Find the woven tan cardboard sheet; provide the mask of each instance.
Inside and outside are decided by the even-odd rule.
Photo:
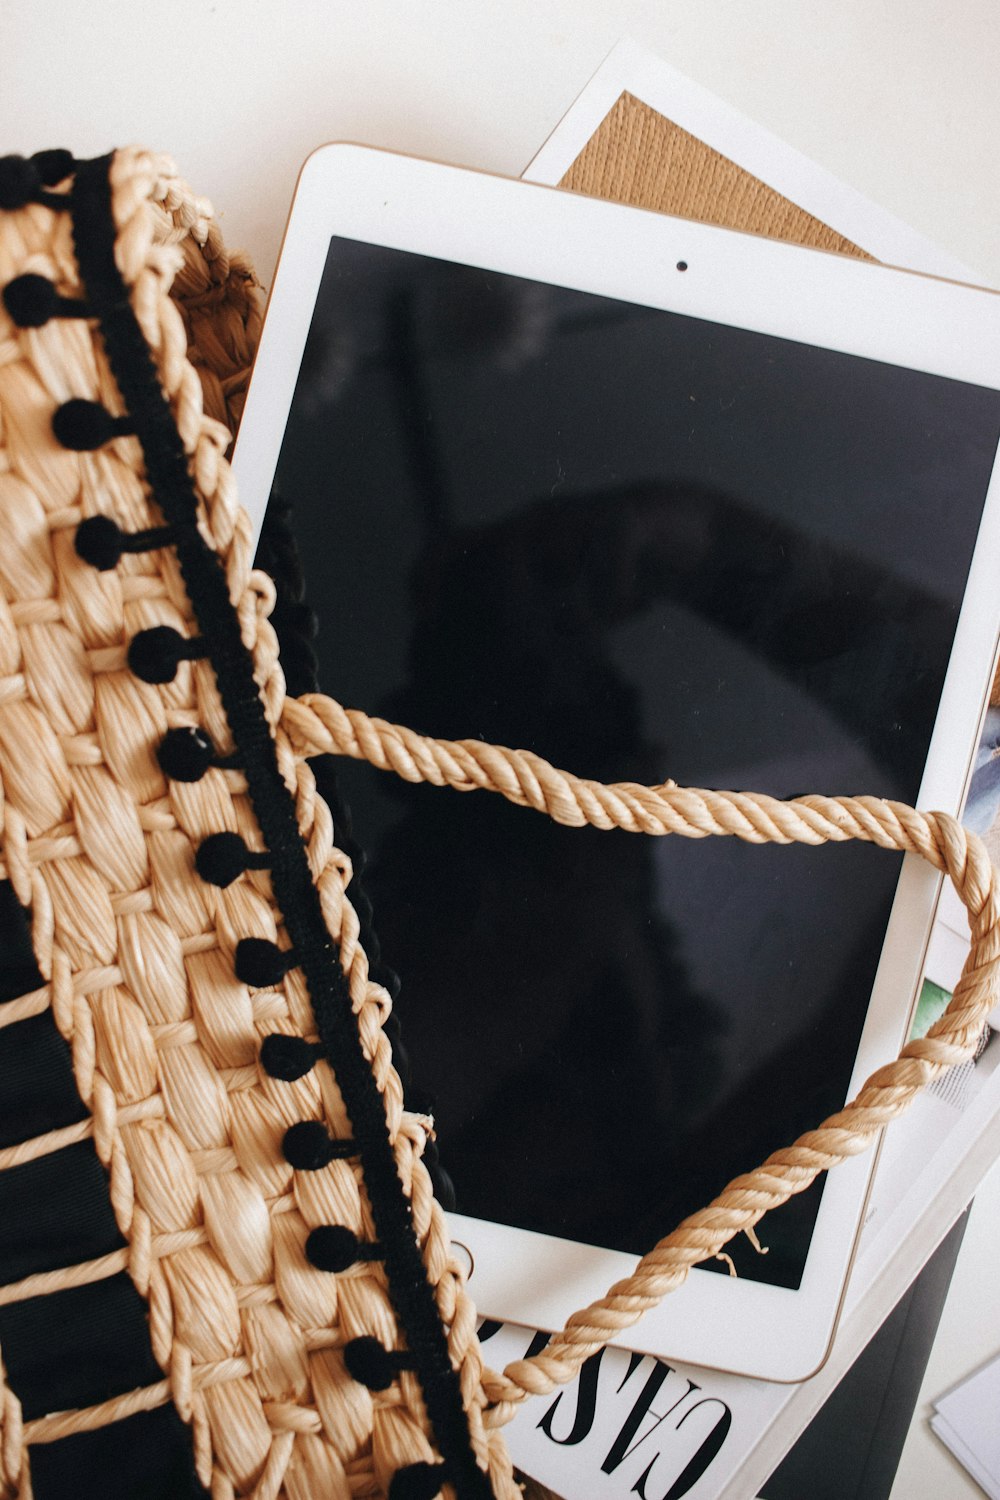
[[[627,92],[622,94],[561,181],[561,187],[611,200],[816,248],[871,259],[863,250],[750,173]]]

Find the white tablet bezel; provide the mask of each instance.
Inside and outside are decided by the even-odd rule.
[[[322,147],[305,163],[296,191],[233,462],[243,503],[258,526],[266,506],[332,235],[341,236],[604,295],[1000,389],[1000,297],[983,291],[539,186],[349,144]],[[644,1352],[775,1380],[804,1379],[823,1362],[833,1336],[875,1160],[870,1152],[837,1168],[826,1185],[801,1286],[798,1292],[694,1270],[687,1283],[618,1342]],[[551,1330],[631,1270],[635,1257],[456,1215],[450,1216],[455,1238],[469,1248],[474,1264],[471,1288],[482,1313]],[[917,805],[959,813],[996,658],[1000,611],[995,569],[1000,554],[1000,481],[994,469]],[[905,1036],[922,972],[940,881],[929,865],[907,856],[901,875],[849,1092],[897,1052]]]

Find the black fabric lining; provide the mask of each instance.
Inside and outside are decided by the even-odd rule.
[[[84,1408],[161,1378],[150,1348],[146,1305],[123,1272],[99,1282],[0,1307],[0,1348],[9,1380],[27,1421],[52,1411]],[[110,1204],[106,1176],[89,1141],[0,1173],[0,1286],[35,1272],[74,1264],[122,1246]],[[205,1500],[192,1463],[190,1437],[172,1406],[96,1433],[32,1447],[29,1459],[35,1500],[105,1500],[109,1493],[132,1500]],[[0,1147],[19,1143],[88,1117],[77,1090],[69,1050],[48,1010],[0,1030]],[[43,981],[34,959],[27,920],[8,881],[0,883],[0,1005],[40,987]]]
[[[77,1091],[69,1051],[55,1024],[50,1010],[3,1028],[0,1038],[0,1148],[22,1143],[54,1130],[87,1119],[88,1112]]]
[[[34,1500],[124,1500],[202,1500],[206,1495],[194,1472],[190,1438],[173,1406],[167,1405],[156,1410],[135,1415],[113,1425],[67,1437],[55,1443],[35,1446],[31,1448],[31,1473]]]
[[[125,1272],[80,1288],[69,1288],[0,1307],[0,1345],[9,1381],[27,1422],[53,1411],[86,1408],[163,1378],[151,1352],[146,1306]],[[106,1175],[89,1141],[0,1173],[0,1278],[3,1284],[37,1272],[75,1264],[111,1252],[122,1245],[109,1200]],[[171,1406],[143,1435],[144,1448],[129,1454],[133,1431],[127,1423],[113,1425],[102,1442],[87,1442],[78,1437],[30,1447],[32,1490],[36,1500],[104,1500],[109,1494],[195,1500],[205,1495],[193,1468],[190,1437]],[[143,1474],[142,1482],[114,1482],[117,1470]],[[157,1488],[162,1474],[171,1474],[170,1488]]]
[[[34,1274],[80,1264],[120,1249],[123,1244],[110,1203],[107,1176],[89,1139],[0,1172],[0,1263],[6,1284]]]
[[[0,1307],[0,1335],[6,1358],[18,1367],[17,1393],[26,1421],[53,1411],[97,1404],[128,1391],[153,1384],[163,1378],[151,1352],[143,1304],[126,1272],[99,1282]],[[58,1340],[53,1339],[53,1330],[59,1329]]]
[[[388,1138],[383,1103],[362,1048],[348,990],[335,947],[326,930],[297,823],[294,802],[280,778],[265,712],[253,678],[252,661],[243,645],[221,562],[201,537],[196,525],[197,501],[183,448],[115,259],[108,158],[79,166],[72,193],[74,239],[86,295],[100,321],[109,363],[144,452],[147,477],[165,521],[176,529],[176,553],[200,632],[208,643],[222,701],[247,780],[250,798],[270,856],[273,889],[305,977],[325,1055],[335,1070],[361,1157],[378,1238],[383,1243],[390,1294],[414,1357],[432,1432],[459,1500],[486,1500],[492,1489],[472,1450],[458,1374],[452,1368],[446,1340]]]
[[[40,987],[44,982],[35,962],[28,922],[9,882],[3,881],[0,886],[0,1005]]]

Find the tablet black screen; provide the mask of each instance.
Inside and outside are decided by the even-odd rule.
[[[733,787],[787,796],[806,791],[916,797],[1000,431],[1000,397],[993,391],[605,298],[338,239],[333,239],[274,483],[291,505],[311,603],[320,616],[321,686],[341,701],[433,734],[531,748],[558,765],[593,778]],[[338,776],[370,863],[365,875],[385,959],[402,977],[399,1011],[414,1076],[436,1096],[439,1146],[463,1213],[639,1253],[726,1184],[843,1103],[898,875],[899,859],[864,845],[764,847],[560,828],[493,795],[411,786],[364,765],[344,762]],[[798,1286],[821,1190],[819,1185],[762,1223],[763,1258],[743,1240],[729,1246],[741,1275]]]

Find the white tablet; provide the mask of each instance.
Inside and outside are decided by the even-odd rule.
[[[273,485],[290,504],[310,602],[318,612],[322,687],[342,702],[437,735],[520,745],[587,777],[796,793],[871,793],[958,812],[993,667],[998,630],[1000,507],[992,478],[1000,432],[1000,299],[982,292],[544,188],[339,144],[311,157],[298,186],[235,458],[242,499],[259,522]],[[472,1255],[471,1288],[483,1313],[551,1330],[630,1270],[636,1257],[745,1170],[831,1113],[905,1040],[939,885],[930,867],[861,845],[765,847],[565,829],[483,792],[463,797],[347,763],[337,771],[369,862],[364,877],[384,960],[403,979],[397,1010],[414,1080],[435,1094],[439,1155],[455,1186],[454,1236]],[[761,1251],[743,1238],[623,1337],[636,1350],[780,1380],[804,1378],[824,1360],[841,1302],[873,1165],[872,1154],[849,1163],[760,1224]]]

